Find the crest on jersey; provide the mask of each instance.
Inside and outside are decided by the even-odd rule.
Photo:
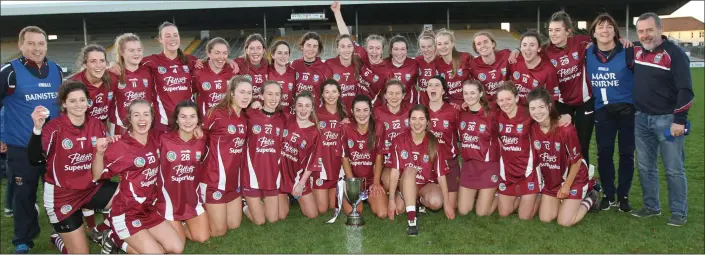
[[[457,75],[460,76],[464,75],[463,74],[462,69],[458,69],[457,71]]]
[[[405,73],[405,77],[406,81],[409,81],[411,78],[411,74],[407,73],[406,75]]]
[[[136,157],[138,158],[135,158],[134,162],[135,166],[140,167],[144,167],[146,162],[144,158],[140,157]]]
[[[409,119],[405,119],[405,125],[408,129],[409,125]]]
[[[516,130],[517,128],[517,132],[520,133],[522,132],[523,128],[523,124],[518,124]]]
[[[211,86],[210,82],[206,82],[208,81],[202,83],[202,88],[207,91],[208,90],[212,89],[211,88]]]
[[[135,220],[131,222],[133,223],[131,223],[133,227],[138,228],[142,226],[142,224],[140,220],[138,219]]]
[[[288,134],[288,131],[289,130],[285,129],[283,131],[283,135],[285,138]]]
[[[461,121],[460,125],[460,129],[463,130],[465,129],[466,125],[465,121]]]
[[[389,124],[385,122],[384,121],[385,130],[388,130],[389,128]]]
[[[443,120],[443,126],[444,128],[448,128],[449,126],[449,121],[447,120]]]
[[[577,155],[577,152],[576,147],[573,147],[573,154],[576,155]]]
[[[555,142],[555,149],[556,151],[560,151],[560,148],[561,146],[559,142]]]
[[[243,76],[251,82],[252,81],[252,77],[250,75],[247,74]]]
[[[577,189],[572,189],[571,191],[570,189],[570,194],[574,196],[577,195]]]
[[[532,191],[533,191],[535,187],[534,182],[529,182],[528,185],[528,189]]]
[[[341,80],[340,79],[340,75],[336,73],[336,74],[333,75],[333,79],[337,81]]]
[[[314,74],[313,78],[314,82],[318,82],[319,78],[319,75],[315,74]]]
[[[560,95],[560,91],[559,87],[554,87],[554,95],[558,96]]]
[[[500,183],[499,186],[499,190],[501,191],[505,191],[506,189],[506,185],[504,183]]]
[[[503,128],[503,124],[501,123],[499,123],[499,131],[501,132]]]
[[[513,77],[516,81],[517,80],[520,78],[520,73],[518,71],[514,71],[513,73]]]
[[[252,129],[254,134],[259,134],[261,131],[261,127],[258,125],[254,125]]]
[[[424,155],[423,158],[423,162],[426,163],[429,161],[429,155]]]
[[[353,148],[354,144],[354,141],[351,139],[349,139],[348,142],[348,146],[349,148]]]
[[[289,82],[291,83],[288,83],[288,88],[289,90],[293,90],[293,83]]]
[[[662,53],[658,53],[655,57],[654,59],[654,63],[659,63],[663,56],[663,54]]]
[[[494,184],[495,183],[498,181],[498,176],[495,174],[491,176],[491,180]]]
[[[126,86],[126,84],[121,82],[119,83],[118,84],[118,89],[124,89]]]
[[[484,124],[480,124],[479,130],[481,133],[485,131],[486,127],[486,125]]]
[[[534,79],[532,83],[533,88],[534,87],[537,87],[539,84],[538,80]]]
[[[280,128],[277,127],[275,130],[277,136],[281,135],[280,134]]]
[[[212,193],[214,194],[212,195],[214,200],[220,200],[222,197],[222,193],[220,191],[216,191]]]
[[[537,151],[538,150],[541,148],[541,143],[537,140],[533,142],[534,147]]]
[[[296,72],[296,77],[295,75],[296,78],[294,79],[298,80],[299,78],[299,74],[300,73]]]
[[[143,85],[146,87],[148,87],[149,83],[147,79],[143,79],[142,82],[143,80]]]
[[[166,155],[168,161],[171,162],[175,161],[177,156],[175,152],[171,151],[168,151]]]
[[[108,92],[107,97],[108,100],[112,100],[113,96],[113,92]]]
[[[402,159],[407,159],[408,157],[408,152],[406,150],[402,150],[401,155]]]
[[[91,140],[92,147],[95,147],[97,143],[97,138],[96,136],[92,136],[91,139]]]
[[[91,99],[87,99],[87,101],[88,107],[92,107],[93,105],[93,100]]]
[[[319,124],[320,129],[321,128],[325,128],[326,126],[326,122],[324,121],[320,121]]]
[[[189,73],[189,69],[187,65],[183,65],[182,67],[184,71],[184,72]]]
[[[554,67],[557,67],[557,63],[558,64],[556,60],[554,59],[552,59],[550,60]]]
[[[506,68],[502,68],[501,71],[503,76],[505,76],[507,71]]]
[[[166,67],[160,66],[157,68],[159,73],[161,74],[165,74],[167,72]]]
[[[61,213],[63,214],[67,214],[72,210],[72,206],[67,204],[67,205],[62,206],[61,209]]]
[[[576,60],[580,59],[579,58],[579,56],[578,52],[572,52],[572,57]]]
[[[385,147],[390,147],[391,146],[391,142],[387,140],[385,140]]]
[[[305,140],[304,139],[301,143],[300,147],[303,149],[305,148],[306,144],[307,144]]]
[[[237,131],[235,126],[231,124],[229,125],[228,126],[227,130],[229,134],[235,134],[236,132]]]
[[[73,145],[72,141],[68,138],[65,138],[62,142],[62,147],[67,150],[68,150],[72,149]]]
[[[482,73],[481,72],[478,76],[479,80],[481,81],[485,81],[486,79],[486,74]]]
[[[373,77],[373,83],[378,81],[379,79],[379,77],[375,74]]]
[[[201,155],[202,155],[201,151],[196,151],[195,156],[196,160],[199,161],[200,161]]]
[[[321,186],[322,186],[324,182],[323,179],[319,178],[316,180],[316,185],[320,187]]]

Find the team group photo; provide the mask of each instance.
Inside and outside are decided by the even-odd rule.
[[[703,217],[703,111],[697,95],[702,95],[705,34],[702,1],[521,1],[490,0],[461,2],[447,1],[212,1],[59,1],[2,3],[2,65],[0,69],[0,172],[3,215],[0,219],[0,253],[107,254],[138,253],[705,253]]]

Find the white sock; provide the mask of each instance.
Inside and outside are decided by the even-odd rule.
[[[406,208],[406,212],[414,211],[416,210],[416,206],[407,206]]]

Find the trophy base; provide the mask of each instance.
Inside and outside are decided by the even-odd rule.
[[[351,226],[360,227],[364,225],[364,221],[362,217],[358,216],[348,216],[345,225],[347,226]]]

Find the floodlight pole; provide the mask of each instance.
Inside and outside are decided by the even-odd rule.
[[[356,41],[360,42],[359,40],[359,36],[358,29],[359,31],[358,22],[358,12],[356,8],[355,13],[355,35],[357,40]]]
[[[446,29],[450,30],[450,17],[449,8],[447,8],[447,25]]]
[[[540,5],[537,5],[537,18],[536,29],[539,34],[541,34],[540,25]]]
[[[83,26],[84,42],[84,46],[87,46],[87,31],[86,20],[84,16],[82,20]]]
[[[263,20],[264,28],[263,34],[265,42],[266,44],[267,40],[267,22],[266,13],[264,13],[263,16],[264,22]]]
[[[626,37],[628,41],[629,39],[629,32],[630,20],[630,16],[629,11],[630,13],[630,8],[629,4],[626,4],[626,30],[625,28],[626,32],[625,39]]]

